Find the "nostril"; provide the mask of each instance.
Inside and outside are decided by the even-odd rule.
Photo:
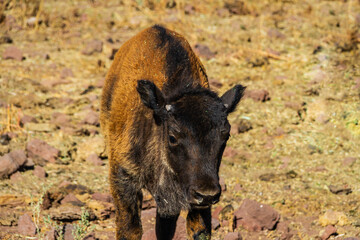
[[[201,204],[202,203],[204,199],[203,195],[199,194],[201,193],[195,192],[194,193],[194,200],[198,203],[196,204]]]

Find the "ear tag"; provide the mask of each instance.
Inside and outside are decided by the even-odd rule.
[[[165,107],[168,112],[171,110],[172,110],[172,105],[166,105]]]
[[[224,104],[224,105],[227,109],[229,106],[228,104]]]

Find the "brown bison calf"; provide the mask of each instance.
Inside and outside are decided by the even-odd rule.
[[[148,189],[157,203],[156,232],[157,239],[173,239],[177,219],[181,210],[188,210],[187,221],[187,230],[189,239],[211,239],[211,205],[218,202],[221,191],[218,174],[221,158],[229,136],[230,126],[226,116],[234,110],[243,94],[244,87],[237,85],[220,97],[210,90],[208,80],[203,66],[191,49],[187,41],[180,35],[163,27],[156,25],[143,31],[125,43],[116,54],[115,59],[107,75],[101,102],[101,125],[105,136],[110,165],[110,185],[116,208],[116,239],[140,240],[142,235],[141,217],[142,188]]]

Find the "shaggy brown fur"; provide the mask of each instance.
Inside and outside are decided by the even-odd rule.
[[[116,239],[141,239],[142,232],[140,215],[142,199],[141,188],[148,189],[157,202],[157,216],[156,233],[158,239],[171,239],[175,231],[176,221],[181,209],[189,210],[187,221],[189,238],[197,239],[202,235],[210,237],[211,231],[211,215],[210,210],[211,204],[218,201],[220,194],[218,179],[218,170],[230,127],[226,118],[228,113],[232,112],[242,96],[244,88],[238,85],[220,98],[208,89],[209,85],[203,65],[193,52],[187,41],[181,35],[160,26],[156,25],[143,31],[125,43],[119,50],[107,75],[101,102],[101,125],[105,138],[110,165],[110,185],[116,209]]]

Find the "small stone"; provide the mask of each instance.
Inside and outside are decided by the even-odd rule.
[[[65,68],[61,71],[60,76],[63,80],[64,79],[70,77],[74,77],[73,71],[69,68]]]
[[[251,13],[247,6],[246,5],[244,1],[238,0],[234,0],[226,2],[225,1],[224,7],[228,9],[231,14],[238,15],[247,15]]]
[[[30,215],[29,214],[25,214],[21,216],[20,217],[18,223],[18,232],[23,235],[30,236],[35,236],[36,232],[36,227]]]
[[[212,218],[211,221],[211,225],[213,230],[217,230],[220,226],[220,221],[218,219],[214,218]]]
[[[52,116],[51,123],[56,125],[57,126],[61,126],[65,127],[71,125],[70,122],[70,118],[67,114],[56,112],[52,114]]]
[[[344,166],[348,166],[350,167],[355,163],[357,159],[354,157],[346,157],[345,159],[344,157],[343,164]]]
[[[90,41],[82,51],[82,54],[87,55],[91,55],[95,53],[96,52],[102,52],[103,46],[103,42],[101,40],[95,39],[91,41]]]
[[[249,120],[245,119],[240,119],[238,123],[238,125],[237,129],[239,133],[244,133],[252,129],[253,128],[251,122]]]
[[[27,159],[24,165],[23,166],[27,168],[30,168],[34,167],[35,164],[34,163],[32,159],[31,158],[27,158]]]
[[[38,123],[38,122],[35,117],[27,115],[24,115],[20,120],[20,126],[22,126],[22,127],[26,125],[24,124],[31,123]]]
[[[8,145],[10,143],[11,139],[12,138],[8,135],[10,134],[5,133],[3,134],[1,134],[0,137],[0,144],[3,145]]]
[[[75,229],[75,227],[71,224],[65,224],[64,226],[64,230],[63,234],[64,240],[74,240],[73,232]]]
[[[13,59],[18,61],[22,61],[23,59],[23,54],[21,50],[14,46],[8,46],[3,53],[3,58],[4,60],[9,59]]]
[[[203,44],[196,44],[194,47],[194,52],[201,57],[206,58],[204,59],[208,60],[215,57],[216,53],[212,52],[209,47]]]
[[[173,239],[174,240],[186,240],[187,238],[186,224],[186,220],[181,216],[180,215],[177,221],[176,228],[176,230]]]
[[[104,193],[94,192],[96,193],[92,194],[92,199],[99,201],[105,202],[112,203],[113,201],[112,195],[108,193]]]
[[[146,231],[143,235],[141,239],[142,240],[157,240],[156,235],[155,229],[150,229]]]
[[[240,233],[238,232],[229,232],[231,233],[227,233],[224,238],[224,240],[242,240],[242,237]]]
[[[43,167],[39,166],[35,166],[33,174],[38,177],[41,178],[45,178],[47,174],[46,173]]]
[[[227,220],[232,220],[233,218],[234,209],[232,205],[230,204],[226,205],[223,209],[222,208],[219,214],[219,219],[220,221]]]
[[[186,4],[184,7],[184,11],[186,15],[193,15],[196,11],[195,7],[194,6],[190,4]]]
[[[302,110],[304,105],[306,105],[302,102],[285,102],[284,106],[288,108],[290,108],[297,111]]]
[[[142,221],[147,222],[145,221],[150,221],[151,219],[155,219],[156,217],[156,208],[150,208],[152,209],[148,209],[141,211],[141,217]]]
[[[331,225],[327,225],[325,229],[321,236],[321,238],[322,240],[326,240],[332,235],[336,234],[337,229],[333,226]]]
[[[233,148],[229,146],[227,146],[224,151],[223,156],[223,157],[232,158],[236,156],[237,154],[238,156],[238,151]]]
[[[224,192],[228,189],[227,188],[224,178],[221,178],[220,176],[219,183],[221,187],[221,191]]]
[[[349,221],[345,214],[343,212],[339,212],[331,210],[327,210],[323,216],[322,214],[319,218],[319,222],[321,226],[333,225],[337,225],[342,226],[349,224]]]
[[[63,204],[71,203],[73,205],[78,206],[82,206],[85,204],[79,200],[73,193],[70,193],[64,197],[61,201],[60,203]]]
[[[99,115],[98,113],[93,111],[89,111],[85,117],[82,122],[86,124],[97,126],[99,125]]]
[[[352,193],[352,189],[345,186],[341,186],[329,185],[329,188],[330,192],[331,192],[338,195],[347,195],[351,193]]]
[[[217,206],[213,212],[212,213],[212,217],[218,220],[219,220],[219,215],[221,211],[223,208],[222,206]]]
[[[276,225],[280,218],[280,214],[276,211],[270,206],[266,204],[261,204],[253,200],[245,199],[239,209],[236,210],[234,214],[234,225],[237,227],[241,225],[248,231],[258,231],[267,229],[272,231]]]
[[[19,167],[23,166],[27,159],[25,152],[23,150],[17,149],[19,150],[15,150],[9,153],[9,156],[17,163]]]
[[[223,85],[219,80],[210,78],[209,81],[210,87],[213,88],[218,89],[222,87]]]
[[[90,163],[96,166],[100,166],[104,165],[104,161],[103,163],[96,153],[94,153],[90,154],[86,159],[86,162]]]
[[[60,154],[59,150],[51,146],[45,142],[41,140],[37,139],[33,139],[27,143],[27,147],[26,147],[29,159],[31,157],[33,161],[41,166],[42,166],[46,165],[49,161],[51,163],[55,163],[57,159]]]
[[[20,172],[16,172],[10,176],[10,181],[13,183],[15,183],[23,181],[23,178]]]
[[[103,88],[103,87],[105,83],[105,78],[102,78],[98,80],[94,86],[98,88]]]
[[[0,157],[0,179],[4,178],[8,178],[11,174],[15,173],[21,166],[23,166],[27,159],[25,154],[23,150],[15,150],[6,155]],[[15,179],[15,177],[12,178]]]
[[[270,100],[270,96],[268,91],[263,89],[259,90],[246,90],[245,89],[244,98],[250,98],[254,100],[255,101],[259,101],[264,102]]]
[[[278,39],[282,39],[282,40],[286,38],[285,34],[281,33],[279,30],[272,28],[270,29],[268,29],[267,34],[268,37],[271,38]]]
[[[228,9],[226,8],[218,8],[217,10],[216,8],[216,13],[219,17],[223,18],[231,16],[230,15],[230,13]]]

